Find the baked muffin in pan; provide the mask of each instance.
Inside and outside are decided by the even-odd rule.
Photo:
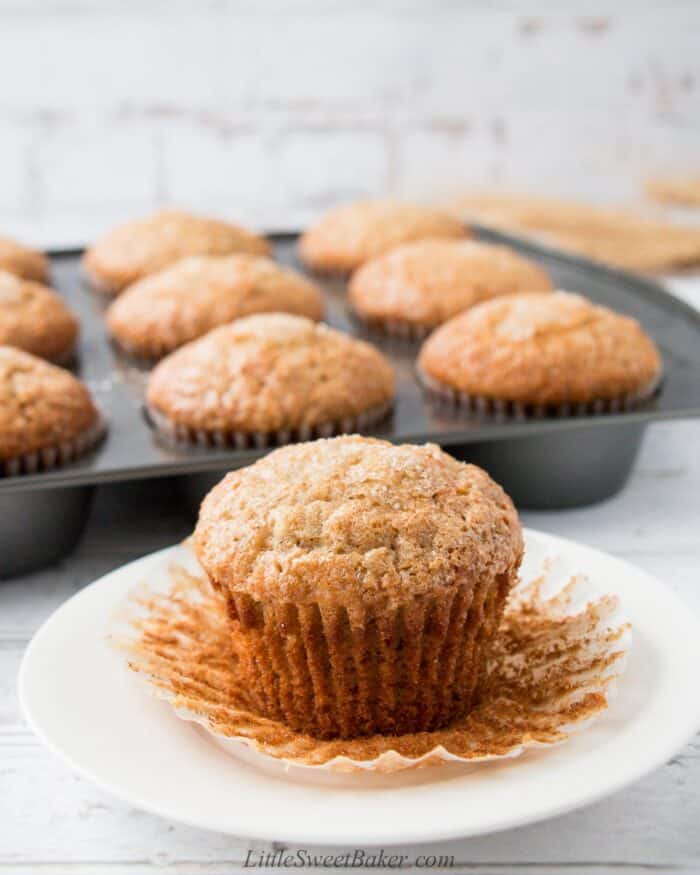
[[[141,358],[156,359],[199,337],[218,326],[249,315],[266,312],[286,312],[318,320],[323,316],[323,297],[318,287],[297,272],[276,264],[268,258],[243,254],[223,256],[195,256],[187,258],[132,285],[111,304],[105,317],[112,337],[128,352]]]
[[[82,457],[99,442],[105,431],[104,422],[86,386],[71,373],[14,347],[0,346],[0,472],[5,476],[37,472],[61,466]]]
[[[303,317],[286,314],[265,314],[247,317],[218,328],[164,358],[151,373],[147,389],[147,408],[157,429],[166,437],[179,442],[239,447],[272,445],[364,429],[380,420],[389,412],[394,396],[394,374],[391,366],[382,354],[371,345]]]
[[[464,223],[438,210],[420,205],[388,200],[365,200],[338,207],[325,214],[302,235],[299,242],[299,253],[302,260],[309,268],[320,273],[346,275],[367,261],[401,244],[425,238],[464,238],[470,234]]]
[[[42,284],[32,280],[26,280],[0,269],[0,345],[10,345],[57,363],[65,362],[72,356],[79,330],[79,322],[57,293]]]
[[[6,271],[24,279],[45,283],[49,275],[49,265],[48,258],[43,253],[22,244],[12,239],[0,236],[0,270]]]
[[[241,252],[259,255],[268,255],[270,251],[269,243],[261,236],[231,223],[170,208],[161,210],[147,217],[127,222],[113,229],[88,249],[83,258],[83,269],[91,285],[99,291],[114,295],[130,284],[166,267],[185,257],[193,255],[221,255]]]
[[[521,292],[541,292],[551,290],[552,284],[546,272],[537,265],[507,247],[487,244],[471,240],[429,239],[401,246],[365,264],[354,273],[349,284],[349,298],[354,311],[363,321],[387,333],[412,338],[421,338],[443,322],[480,302],[494,297]]]
[[[430,392],[468,410],[523,415],[565,415],[613,412],[630,408],[654,395],[662,376],[662,360],[656,345],[636,320],[598,305],[577,294],[560,291],[553,293],[504,296],[478,305],[440,326],[423,344],[418,361],[418,375]]]

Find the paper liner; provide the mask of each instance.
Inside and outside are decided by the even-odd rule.
[[[149,405],[146,409],[148,417],[159,435],[170,444],[180,446],[233,447],[237,449],[261,449],[293,443],[365,431],[382,421],[389,413],[393,406],[392,401],[387,403],[370,408],[356,416],[349,416],[337,421],[270,432],[253,432],[195,429],[188,426],[173,423],[167,416]]]
[[[591,402],[551,404],[540,404],[517,402],[466,393],[453,388],[425,373],[423,369],[416,366],[417,379],[429,397],[462,413],[506,419],[555,418],[579,417],[626,412],[632,410],[652,398],[660,389],[662,378],[661,372],[648,384],[635,392],[609,399],[596,399]]]
[[[456,582],[451,591],[436,594],[378,614],[372,607],[347,609],[322,602],[303,604],[260,602],[249,595],[224,593],[238,681],[246,689],[253,709],[262,716],[282,722],[291,729],[325,739],[425,731],[440,728],[467,711],[473,705],[491,641],[500,623],[507,595],[518,573],[512,569],[494,577],[485,577],[475,586]]]
[[[369,331],[412,342],[423,341],[438,325],[424,325],[400,319],[388,319],[368,318],[358,311],[354,309],[353,314],[357,320],[365,326]]]
[[[516,756],[528,748],[556,745],[586,726],[606,709],[624,665],[632,634],[615,595],[598,592],[584,576],[574,574],[565,559],[538,554],[529,542],[524,581],[512,591],[490,658],[476,708],[439,731],[392,736],[379,734],[367,738],[323,741],[294,731],[279,721],[262,718],[252,708],[245,688],[241,687],[234,668],[230,628],[224,604],[201,574],[174,566],[161,586],[146,582],[130,592],[111,628],[111,642],[127,657],[129,667],[144,679],[151,694],[168,702],[180,718],[197,723],[225,749],[282,772],[307,776],[319,772],[369,772],[386,773],[446,763],[470,763]]]
[[[92,427],[74,438],[54,447],[48,447],[29,453],[16,456],[10,459],[0,460],[0,476],[14,476],[39,473],[61,467],[77,460],[85,455],[99,444],[106,434],[107,426],[105,417],[101,413]]]

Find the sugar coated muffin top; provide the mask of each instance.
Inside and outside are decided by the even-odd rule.
[[[517,515],[509,496],[481,469],[455,460],[435,446],[394,445],[380,440],[351,436],[294,445],[274,451],[253,465],[228,474],[204,499],[194,537],[195,551],[214,585],[267,600],[308,603],[329,600],[350,609],[371,603],[388,607],[455,586],[473,585],[485,578],[513,572],[520,560],[524,544]]]
[[[47,359],[61,362],[73,351],[79,328],[78,322],[63,301],[54,291],[39,283],[23,279],[0,269],[0,344],[13,346]]]
[[[303,317],[277,313],[250,316],[213,330],[203,337],[181,348],[160,362],[151,374],[147,392],[149,406],[175,424],[208,431],[245,432],[273,432],[340,421],[392,401],[394,390],[393,370],[382,354],[371,345]]]
[[[0,268],[21,278],[42,282],[47,280],[49,272],[48,258],[42,253],[6,237],[0,237]]]
[[[580,295],[559,291],[554,293],[506,296],[482,303],[445,323],[424,342],[419,358],[419,367],[429,377],[469,395],[524,403],[543,404],[587,403],[600,399],[613,399],[644,390],[658,380],[662,365],[658,349],[636,320],[595,304]]]
[[[323,216],[303,234],[299,244],[300,257],[312,269],[322,272],[345,274],[353,270],[365,262],[400,244],[425,238],[456,238],[469,236],[469,231],[462,222],[438,210],[414,204],[383,200],[366,200],[339,207],[330,211]]]
[[[98,413],[86,386],[69,372],[32,355],[12,347],[0,346],[0,459],[6,460],[47,448],[58,447],[66,441],[71,441],[95,426],[98,420]]]
[[[370,321],[399,320],[427,327],[435,326],[482,301],[496,296],[521,292],[541,292],[551,290],[552,284],[546,272],[508,247],[491,245],[470,240],[429,239],[401,246],[365,264],[353,275],[349,288],[350,300],[360,316]]]
[[[269,255],[270,247],[266,240],[257,234],[225,221],[204,217],[173,209],[164,209],[147,217],[127,222],[115,228],[89,248],[83,258],[83,266],[89,280],[97,289],[109,293],[117,293],[126,286],[183,258],[192,255],[219,255],[242,252],[258,255]]]
[[[110,305],[106,317],[109,330],[122,346],[134,354],[148,358],[156,358],[166,354],[218,326],[255,313],[270,312],[287,312],[318,320],[323,314],[323,301],[320,289],[299,273],[276,264],[268,258],[244,254],[222,256],[195,256],[187,258],[132,285]]]

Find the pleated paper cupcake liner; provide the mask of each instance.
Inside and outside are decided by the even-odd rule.
[[[59,468],[76,461],[90,452],[103,440],[107,430],[106,418],[100,414],[92,427],[74,438],[67,440],[56,446],[48,447],[8,459],[0,461],[0,476],[13,476],[39,473]]]
[[[400,319],[387,319],[367,318],[356,310],[352,312],[356,319],[370,332],[410,342],[418,342],[424,340],[438,325],[427,326]]]
[[[500,621],[508,590],[515,576],[516,571],[483,581],[475,588],[461,585],[446,597],[421,599],[394,611],[379,615],[369,609],[348,611],[335,605],[278,603],[264,605],[246,594],[226,596],[239,682],[246,687],[256,712],[316,738],[356,737],[382,733],[392,734],[434,730],[467,711],[474,703],[489,642]]]
[[[660,389],[662,378],[661,373],[640,390],[614,398],[600,399],[579,403],[543,404],[526,403],[470,394],[457,390],[426,374],[424,370],[417,366],[416,371],[417,378],[427,395],[439,403],[464,414],[505,419],[567,418],[628,412],[635,409],[655,396]]]
[[[150,369],[161,359],[176,350],[164,344],[160,346],[154,345],[152,353],[146,354],[140,349],[135,346],[130,345],[127,340],[111,335],[110,342],[114,350],[121,356],[128,359],[129,363],[141,369]]]
[[[167,702],[178,717],[196,723],[223,749],[274,772],[307,780],[329,773],[386,773],[450,763],[472,763],[517,756],[530,748],[557,745],[604,713],[623,669],[632,634],[616,596],[597,590],[586,578],[576,574],[567,560],[542,553],[527,564],[526,579],[513,589],[491,648],[475,707],[439,730],[401,734],[378,733],[369,737],[324,740],[295,730],[283,721],[261,716],[239,675],[225,602],[216,595],[194,561],[188,569],[173,566],[165,580],[146,582],[132,590],[112,624],[110,639],[151,694]]]
[[[78,365],[79,359],[77,345],[75,344],[61,355],[47,360],[53,364],[66,369],[73,369]]]
[[[267,432],[253,432],[197,429],[174,423],[165,415],[151,406],[147,406],[147,414],[157,433],[169,444],[177,446],[198,446],[219,448],[232,447],[238,449],[262,449],[338,435],[363,432],[377,425],[387,417],[393,406],[393,401],[367,409],[358,415],[346,417],[337,421]]]

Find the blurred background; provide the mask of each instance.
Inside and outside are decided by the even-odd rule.
[[[168,202],[203,209],[272,229],[299,225],[339,200],[378,193],[425,199],[449,197],[474,187],[576,197],[600,204],[635,204],[645,199],[642,184],[647,177],[696,175],[700,166],[700,2],[556,2],[529,4],[502,2],[402,2],[350,0],[267,2],[142,2],[126,0],[0,0],[0,226],[4,232],[44,245],[85,242],[116,221]]]

